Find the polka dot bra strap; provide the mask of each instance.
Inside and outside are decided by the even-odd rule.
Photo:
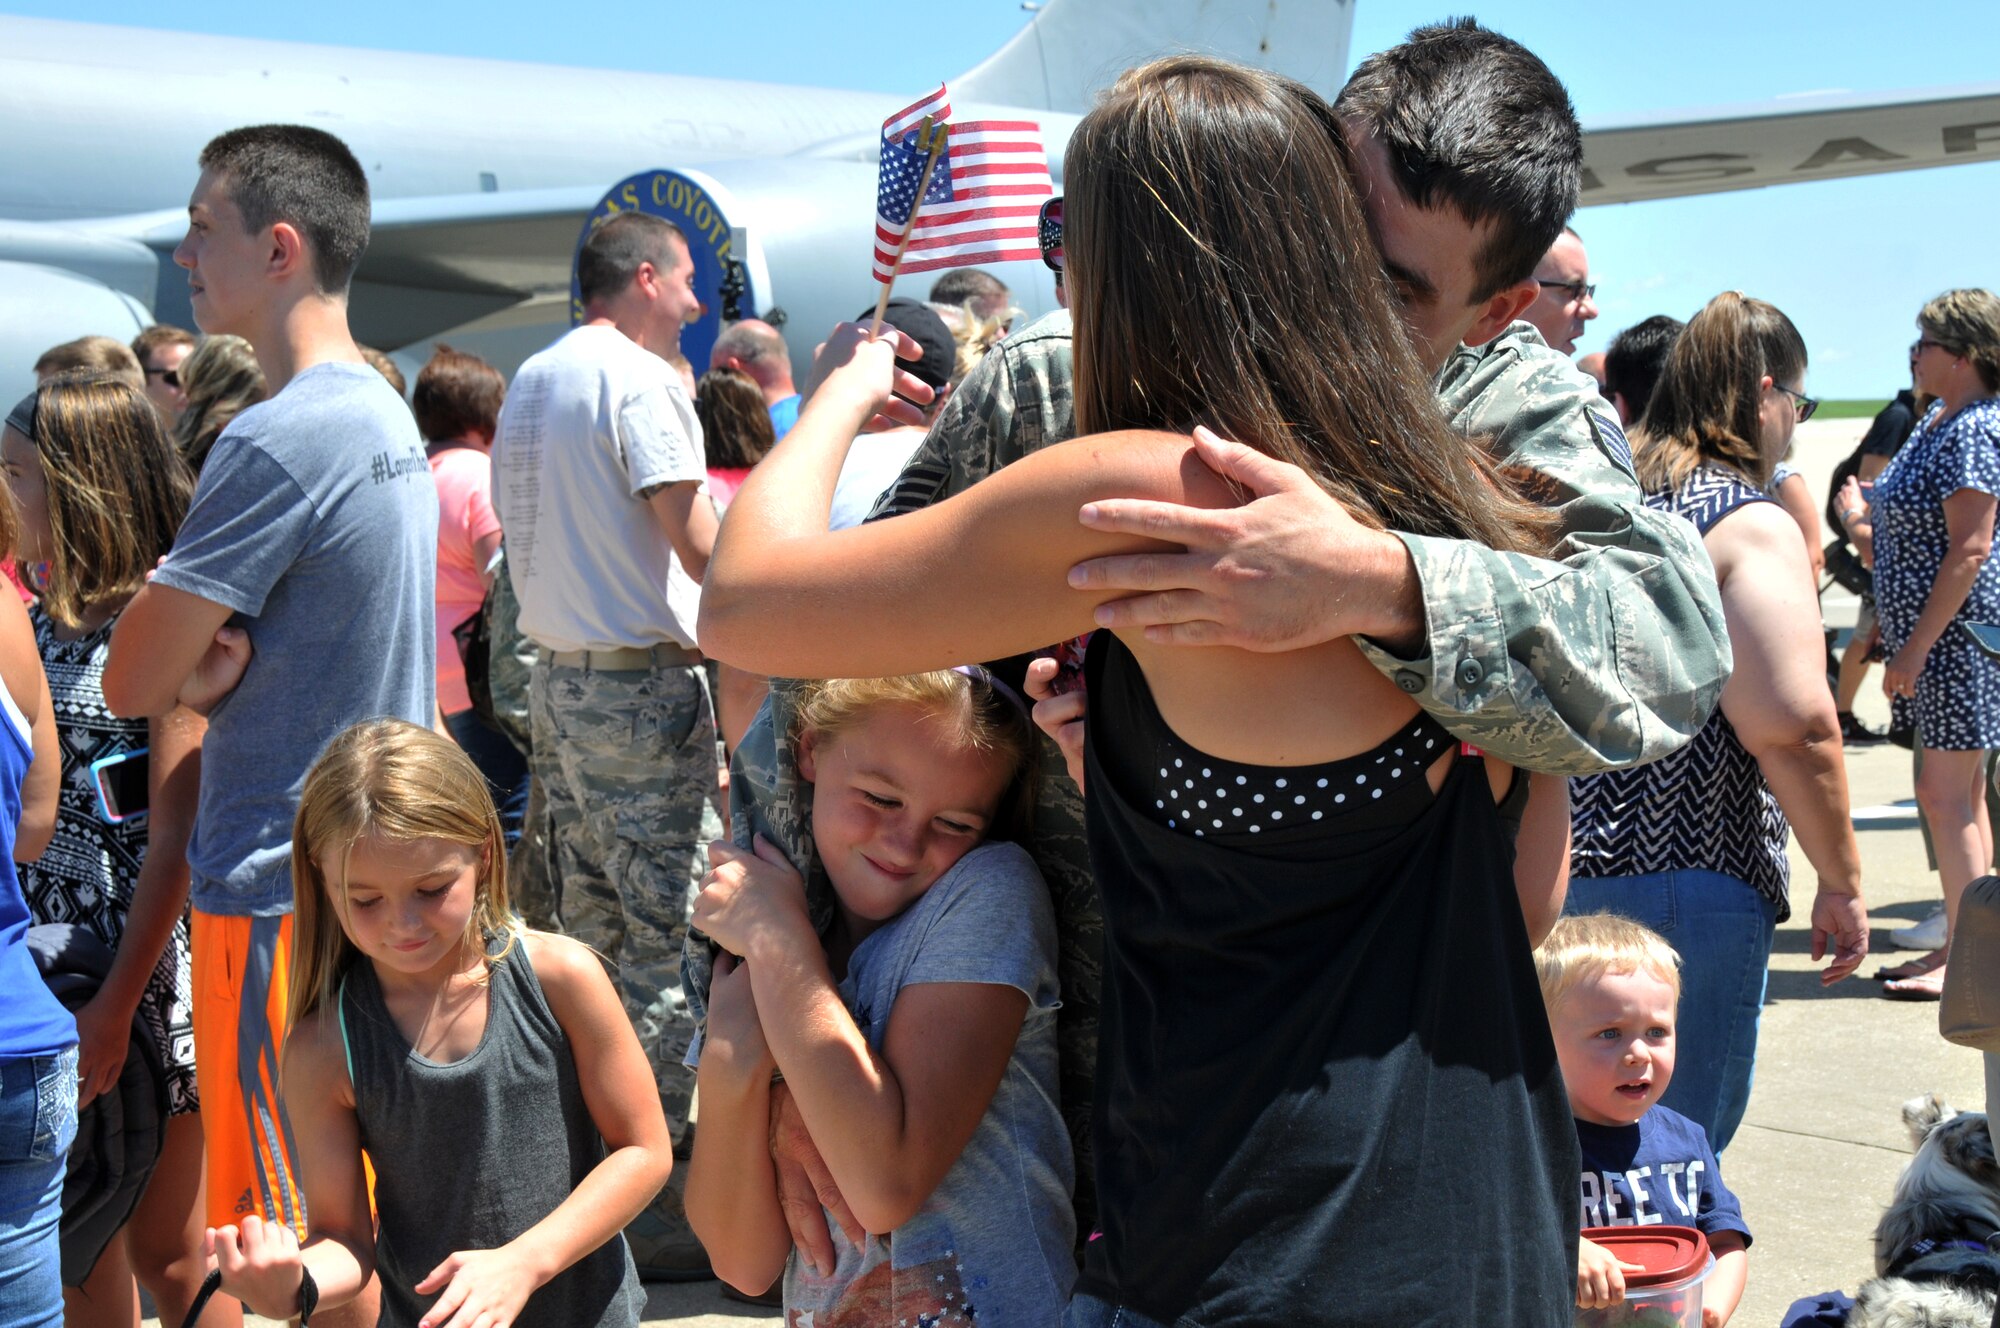
[[[1424,779],[1426,769],[1454,743],[1430,714],[1424,712],[1370,751],[1323,764],[1289,767],[1245,765],[1221,760],[1197,751],[1166,731],[1143,804],[1168,828],[1200,837],[1237,839],[1295,830],[1371,808],[1389,795]]]

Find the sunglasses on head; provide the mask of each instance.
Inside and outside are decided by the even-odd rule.
[[[1038,223],[1038,243],[1041,256],[1046,266],[1058,274],[1063,273],[1065,263],[1063,243],[1063,195],[1054,195],[1041,205]]]

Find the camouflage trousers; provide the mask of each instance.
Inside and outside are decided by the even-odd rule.
[[[529,802],[524,816],[521,836],[508,856],[508,887],[511,905],[529,927],[547,931],[561,931],[558,913],[556,884],[548,826],[547,804],[543,780],[531,773]]]
[[[707,870],[707,844],[720,836],[715,717],[705,676],[699,666],[658,666],[633,672],[557,666],[545,661],[535,665],[530,682],[534,778],[545,803],[555,914],[563,931],[597,950],[615,966],[615,983],[655,1074],[670,1129],[679,1144],[688,1127],[695,1074],[681,1064],[695,1026],[682,988],[680,961],[696,884]]]

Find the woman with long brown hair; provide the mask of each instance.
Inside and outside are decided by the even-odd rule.
[[[1560,784],[1467,756],[1346,638],[1293,652],[1185,651],[1102,631],[1090,642],[1087,834],[1104,909],[1104,1013],[1094,1135],[1102,1216],[1071,1313],[1206,1324],[1456,1322],[1565,1326],[1572,1320],[1576,1145],[1529,953],[1559,904],[1568,813]],[[1005,656],[1089,631],[1102,593],[1072,589],[1066,573],[1080,559],[1163,546],[1086,530],[1076,515],[1091,500],[1131,496],[1225,508],[1240,498],[1195,459],[1187,435],[1204,424],[1305,469],[1368,524],[1534,551],[1547,527],[1441,417],[1370,242],[1332,108],[1290,80],[1193,56],[1132,70],[1079,125],[1067,153],[1066,242],[1081,438],[1041,449],[937,507],[839,533],[824,530],[846,444],[877,411],[901,418],[929,393],[893,363],[915,347],[846,325],[827,342],[807,411],[736,498],[704,586],[703,642],[733,660],[783,676],[883,676]],[[1452,1254],[1419,1279],[1388,1273],[1384,1255],[1417,1231]],[[802,908],[795,889],[736,899],[732,907]]]
[[[773,426],[760,389],[752,378],[738,370],[723,368],[710,370],[699,379],[695,401],[697,416],[702,427],[711,498],[719,512],[724,511],[746,477],[775,443]]]
[[[1747,1105],[1774,926],[1790,915],[1788,837],[1795,832],[1819,879],[1811,910],[1814,930],[1835,938],[1836,956],[1821,978],[1828,984],[1850,974],[1866,955],[1866,924],[1837,713],[1827,687],[1814,581],[1798,526],[1764,488],[1812,403],[1803,393],[1807,349],[1790,319],[1769,303],[1728,291],[1712,300],[1683,330],[1670,352],[1635,443],[1635,460],[1650,504],[1689,518],[1701,532],[1715,569],[1736,664],[1716,713],[1689,745],[1650,765],[1573,781],[1574,832],[1568,912],[1615,911],[1664,935],[1682,957],[1678,1040],[1686,1049],[1662,1102],[1701,1125],[1718,1153],[1728,1146]]]
[[[198,475],[215,440],[239,412],[265,399],[267,388],[263,372],[249,343],[238,336],[219,335],[204,337],[180,368],[181,387],[187,402],[173,429],[174,440],[191,469]]]
[[[130,1048],[136,1015],[160,1051],[167,1111],[158,1161],[130,1219],[85,1267],[66,1257],[66,1321],[73,1325],[124,1324],[137,1320],[139,1286],[149,1292],[167,1322],[183,1318],[202,1281],[204,1145],[193,1056],[191,981],[186,914],[190,877],[185,855],[194,820],[203,721],[183,708],[154,720],[113,718],[100,684],[113,625],[174,539],[192,493],[194,478],[169,438],[162,417],[141,391],[102,375],[53,379],[9,425],[0,444],[7,486],[20,517],[19,554],[41,597],[29,612],[36,644],[49,677],[61,752],[62,778],[52,849],[38,861],[20,866],[21,885],[36,923],[78,923],[114,950],[114,963],[96,995],[78,1011],[80,1100],[114,1090]],[[104,782],[132,801],[115,803],[99,791],[100,765],[138,777]],[[236,1322],[236,1311],[218,1306],[207,1311],[203,1323]]]

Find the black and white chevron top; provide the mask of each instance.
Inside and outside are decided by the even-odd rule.
[[[1627,770],[1572,780],[1573,827],[1572,874],[1582,879],[1696,869],[1718,872],[1743,880],[1776,904],[1780,922],[1789,916],[1788,825],[1757,765],[1719,709],[1689,744],[1654,763]],[[1648,495],[1647,505],[1688,518],[1704,536],[1718,522],[1747,503],[1772,501],[1734,471],[1707,465],[1696,470],[1675,491]]]

